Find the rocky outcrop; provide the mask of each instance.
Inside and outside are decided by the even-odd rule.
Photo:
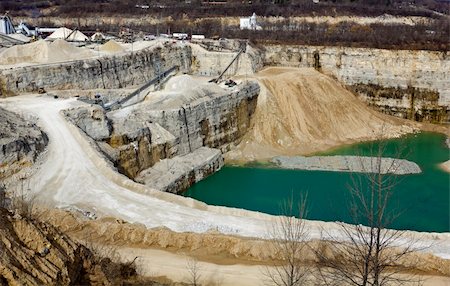
[[[73,123],[81,129],[88,135],[95,140],[103,140],[109,138],[111,134],[112,128],[110,123],[105,114],[104,109],[99,106],[95,105],[91,105],[90,107],[76,108],[64,111],[64,114],[71,119]]]
[[[436,91],[411,87],[404,88],[396,87],[384,87],[372,84],[355,84],[348,87],[370,106],[384,113],[402,118],[409,119],[421,122],[429,122],[436,123],[447,122],[449,118],[449,110],[448,106],[441,106],[439,103],[439,93]]]
[[[170,43],[166,43],[164,47],[153,47],[132,53],[128,53],[117,56],[102,57],[84,60],[53,64],[39,65],[20,67],[0,71],[0,96],[15,94],[26,92],[36,92],[40,87],[46,90],[55,89],[92,89],[101,88],[105,89],[118,88],[141,85],[146,82],[154,78],[157,74],[166,70],[174,66],[179,66],[182,71],[189,71],[191,64],[191,51],[188,47]]]
[[[151,168],[142,171],[136,179],[137,182],[143,183],[155,189],[167,192],[175,193],[179,193],[187,189],[195,183],[212,174],[219,170],[223,166],[224,162],[221,152],[218,150],[205,147],[201,147],[186,155],[182,156],[177,156],[171,159],[166,159],[157,163]]]
[[[106,141],[116,154],[112,156],[120,172],[131,178],[136,177],[139,172],[154,165],[156,163],[165,158],[172,158],[177,152],[176,146],[179,141],[169,132],[156,123],[151,122],[147,119],[141,119],[144,121],[136,121],[128,120],[124,122],[116,122],[114,125],[114,134]]]
[[[162,159],[168,159],[178,156],[184,156],[202,147],[216,148],[224,151],[229,150],[230,144],[234,144],[240,140],[250,126],[250,119],[255,110],[259,88],[256,83],[247,83],[230,90],[211,90],[207,87],[199,87],[199,91],[203,89],[201,96],[180,100],[175,103],[166,101],[156,102],[148,101],[134,106],[107,113],[113,125],[113,134],[107,141],[116,153],[116,164],[119,170],[131,178],[135,178],[140,172],[151,167]],[[177,96],[172,95],[171,99],[176,101]]]
[[[380,159],[375,157],[353,156],[317,156],[309,157],[297,156],[293,157],[281,156],[277,156],[270,161],[274,163],[279,167],[289,169],[330,171],[345,172],[372,173],[391,174],[403,175],[406,174],[416,174],[421,173],[421,169],[416,163],[402,159],[385,158],[381,158],[381,162],[377,160]]]
[[[0,285],[115,285],[135,275],[135,270],[128,265],[122,265],[114,263],[109,259],[102,259],[96,256],[87,248],[75,242],[52,226],[52,225],[11,213],[5,209],[0,208]]]
[[[44,150],[48,142],[48,138],[46,134],[37,127],[34,123],[28,122],[18,115],[2,108],[0,108],[0,180],[8,177],[18,172],[24,167],[32,165],[35,161],[40,153]]]
[[[396,50],[386,50],[342,47],[304,46],[284,46],[275,45],[264,47],[264,65],[303,67],[315,67],[334,76],[343,83],[347,85],[377,110],[390,114],[419,121],[436,122],[449,122],[450,110],[450,78],[447,72],[450,68],[450,58],[447,52]]]

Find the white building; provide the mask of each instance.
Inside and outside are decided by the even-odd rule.
[[[240,18],[240,28],[241,30],[245,29],[256,30],[260,30],[261,28],[261,27],[257,25],[256,15],[254,12],[253,15],[251,17],[245,18]]]

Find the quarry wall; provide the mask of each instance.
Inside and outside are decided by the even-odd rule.
[[[175,65],[179,66],[181,71],[186,72],[190,70],[191,62],[191,49],[186,46],[167,43],[163,48],[157,47],[142,50],[131,53],[114,56],[108,56],[90,59],[60,63],[40,65],[34,65],[23,67],[17,67],[13,69],[5,69],[0,71],[0,96],[6,96],[26,92],[36,92],[39,88],[52,89],[93,89],[100,88],[104,89],[119,88],[141,85],[155,77],[155,75],[168,69]]]
[[[97,106],[86,106],[65,111],[65,115],[77,126],[97,142],[98,146],[115,165],[120,172],[131,178],[162,191],[180,193],[196,182],[221,168],[223,164],[222,152],[229,150],[230,145],[238,143],[250,126],[250,120],[256,108],[259,86],[256,82],[247,82],[221,93],[211,93],[206,96],[183,103],[176,107],[172,106],[159,106],[145,102],[129,108],[108,112]]]
[[[217,77],[223,72],[236,56],[240,47],[238,47],[232,50],[217,51],[217,46],[207,46],[212,50],[208,50],[196,45],[192,45],[192,73],[203,76],[210,76]],[[247,45],[245,50],[230,67],[225,74],[225,76],[238,75],[250,75],[263,68],[263,59],[261,51],[253,48],[249,45]],[[227,49],[226,43],[237,43],[234,41],[229,41],[223,43]]]
[[[152,166],[163,159],[167,159],[188,154],[203,146],[227,151],[231,144],[236,143],[245,133],[250,126],[251,115],[255,112],[259,87],[256,83],[248,83],[236,90],[222,95],[205,97],[176,108],[153,109],[150,105],[144,105],[140,108],[135,108],[132,113],[124,118],[107,114],[112,123],[113,129],[112,135],[107,141],[117,152],[114,157],[119,168],[123,173],[132,178],[136,177],[141,171]]]
[[[39,129],[35,123],[29,121],[15,113],[0,108],[0,182],[5,179],[12,176],[27,167],[31,166],[36,160],[38,156],[46,148],[48,141],[48,137],[43,131]]]
[[[450,58],[447,52],[396,50],[367,49],[361,48],[309,46],[290,46],[268,45],[264,48],[264,64],[273,66],[314,67],[319,68],[324,72],[333,76],[346,85],[370,105],[382,112],[401,117],[419,121],[436,122],[449,122],[450,92]]]

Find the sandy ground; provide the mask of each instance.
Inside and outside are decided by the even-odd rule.
[[[373,140],[379,138],[381,130],[384,130],[384,137],[397,137],[405,133],[411,132],[415,129],[406,125],[402,120],[381,114],[368,107],[332,78],[322,74],[311,68],[268,68],[254,75],[261,84],[261,92],[258,99],[257,108],[251,122],[251,130],[246,134],[237,148],[226,155],[227,159],[231,161],[241,161],[266,160],[278,155],[305,155],[343,145],[368,140]]]
[[[131,224],[111,218],[103,218],[95,220],[88,220],[79,215],[59,210],[46,210],[40,213],[40,218],[56,226],[74,239],[83,243],[89,242],[88,247],[92,247],[103,254],[115,259],[119,253],[123,262],[131,261],[137,258],[136,263],[140,274],[147,276],[166,276],[173,280],[186,282],[187,278],[186,265],[187,260],[192,258],[196,259],[201,267],[201,273],[206,282],[218,282],[222,285],[257,285],[264,278],[260,270],[273,262],[279,260],[279,255],[269,241],[253,238],[247,238],[221,234],[214,231],[202,234],[173,232],[166,228],[146,229],[143,225]],[[433,281],[450,281],[450,260],[441,259],[427,253],[414,253],[404,259],[409,262],[414,261],[418,273],[429,276],[434,275]],[[305,248],[300,259],[305,263],[311,263],[314,259],[314,255],[309,248]],[[317,241],[309,242],[311,246],[317,248]],[[242,279],[242,282],[236,283],[237,279]]]
[[[192,259],[188,255],[176,254],[165,251],[153,249],[143,249],[122,248],[118,249],[119,255],[126,261],[131,261],[137,256],[137,269],[139,274],[153,277],[164,276],[175,282],[182,282],[191,281],[192,277],[187,267]],[[260,285],[272,285],[265,274],[270,267],[262,265],[252,265],[235,263],[230,265],[221,265],[197,260],[197,264],[200,283],[207,285],[215,285],[230,286],[239,285],[243,286]],[[443,286],[450,285],[450,277],[434,276],[421,276],[424,286]],[[410,284],[406,283],[403,285],[416,285],[413,283]]]

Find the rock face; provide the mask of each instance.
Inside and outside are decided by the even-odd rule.
[[[180,100],[174,103],[165,101],[157,102],[148,101],[132,107],[128,107],[121,110],[109,112],[108,116],[113,124],[113,134],[107,141],[118,153],[116,163],[120,171],[131,178],[135,178],[139,172],[151,167],[162,159],[168,159],[178,156],[184,156],[204,146],[225,151],[229,149],[230,145],[238,142],[250,126],[250,119],[255,110],[259,88],[257,83],[251,82],[246,84],[242,84],[234,89],[227,91],[211,91],[206,87],[204,91],[206,95]],[[171,96],[172,99],[177,96]]]
[[[449,118],[449,111],[448,107],[439,105],[439,93],[436,91],[412,87],[402,88],[384,87],[372,84],[356,84],[348,87],[356,94],[358,94],[361,99],[376,109],[384,113],[403,118],[423,122],[429,122],[436,123],[447,122]]]
[[[236,75],[251,75],[255,72],[263,68],[263,59],[261,51],[243,43],[243,45],[236,44],[229,48],[227,45],[223,46],[223,50],[216,46],[210,45],[208,41],[205,41],[201,46],[195,45],[191,45],[192,53],[192,73],[197,75],[218,77],[222,73],[237,55],[238,51],[244,48],[245,50],[231,66],[225,74],[225,76]],[[228,41],[224,43],[239,43],[236,41]],[[228,51],[227,48],[233,49]]]
[[[101,259],[97,257],[88,249],[72,240],[52,226],[45,223],[15,215],[0,207],[0,285],[117,285],[129,276],[135,274],[135,270],[129,267],[115,264],[108,259]],[[126,271],[128,275],[123,276]]]
[[[33,123],[29,123],[18,115],[1,108],[0,109],[0,180],[10,176],[16,173],[26,166],[29,166],[35,162],[39,153],[43,151],[48,143],[48,136],[43,132]]]
[[[106,117],[104,110],[99,106],[93,105],[87,108],[78,108],[67,110],[64,112],[66,116],[70,118],[76,126],[77,125],[81,129],[87,134],[95,140],[103,140],[109,138],[111,134],[112,127],[109,121]]]
[[[416,163],[402,159],[384,158],[378,163],[378,158],[374,157],[344,156],[317,156],[309,157],[297,156],[295,157],[279,156],[273,158],[271,161],[281,168],[291,169],[308,170],[334,171],[343,172],[374,173],[378,173],[378,167],[380,167],[380,174],[395,174],[399,175],[410,174],[416,174],[421,173],[421,169]]]
[[[212,174],[219,170],[223,166],[224,162],[221,152],[218,150],[205,147],[201,147],[189,154],[182,156],[177,156],[171,159],[165,159],[157,163],[151,168],[142,171],[136,179],[137,182],[143,183],[149,186],[162,191],[175,193],[179,193],[185,190],[195,183]]]
[[[373,107],[388,114],[420,121],[437,122],[448,122],[450,114],[450,77],[447,71],[450,70],[450,58],[446,52],[395,50],[385,50],[341,47],[283,46],[276,45],[264,47],[264,65],[303,67],[315,67],[334,76],[352,89]]]
[[[76,125],[97,142],[99,147],[121,172],[130,178],[147,184],[159,190],[180,193],[196,182],[223,167],[222,152],[228,151],[232,145],[238,143],[250,126],[250,120],[255,111],[259,92],[259,85],[255,82],[242,83],[233,87],[222,88],[215,84],[208,83],[199,85],[189,89],[178,87],[184,76],[172,80],[175,84],[177,92],[167,91],[152,94],[144,102],[105,113],[100,107],[87,106],[66,111],[65,115]],[[175,168],[167,167],[176,164]],[[188,82],[188,87],[194,82]],[[162,173],[168,176],[156,175]]]
[[[154,47],[123,55],[76,61],[64,63],[23,67],[5,70],[0,70],[0,96],[12,95],[24,92],[36,92],[39,88],[50,89],[73,89],[120,88],[131,86],[141,85],[155,77],[155,75],[168,69],[175,65],[179,66],[182,71],[189,71],[191,64],[191,50],[186,46],[181,46],[167,43],[164,47]]]

